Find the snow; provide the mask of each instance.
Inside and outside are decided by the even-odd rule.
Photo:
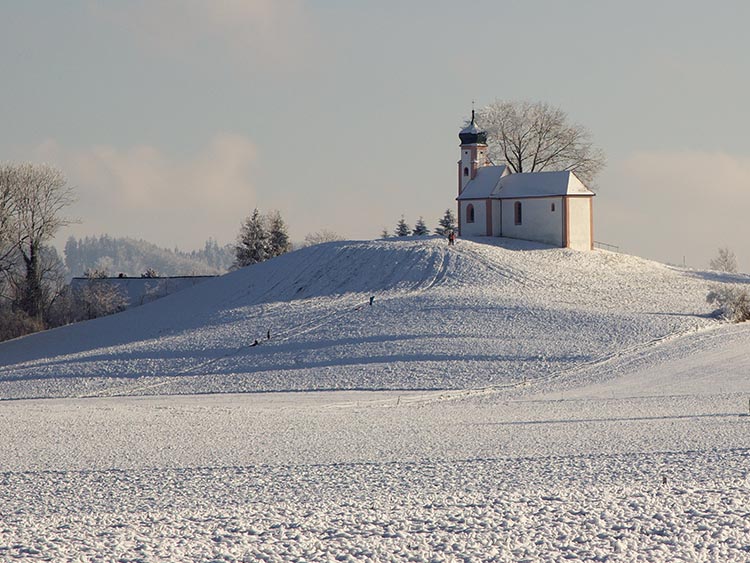
[[[326,243],[227,275],[137,309],[0,345],[0,397],[0,446],[0,560],[227,561],[561,561],[747,561],[750,557],[750,377],[750,325],[719,323],[704,300],[709,284],[750,282],[747,276],[685,270],[609,252],[578,252],[501,239],[462,240],[449,249],[442,239]],[[250,339],[263,339],[270,326],[272,339],[250,349]]]
[[[459,200],[476,199],[482,199],[491,197],[504,175],[507,174],[507,165],[499,165],[497,166],[484,166],[477,168],[475,177],[468,182],[458,197]]]
[[[549,171],[547,172],[534,172],[511,174],[501,178],[497,191],[492,196],[502,199],[530,197],[573,195],[594,195],[571,171]]]

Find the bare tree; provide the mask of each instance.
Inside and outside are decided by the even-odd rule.
[[[738,269],[737,261],[735,254],[727,247],[719,248],[718,252],[718,256],[710,260],[709,265],[709,269],[717,271],[731,273],[737,273]]]
[[[328,229],[323,229],[306,235],[304,241],[304,247],[320,244],[327,242],[340,241],[345,239],[342,236]]]
[[[118,287],[105,278],[98,277],[96,272],[74,293],[74,308],[77,320],[88,320],[116,313],[125,310],[128,305],[128,299],[123,290]]]
[[[529,172],[566,170],[573,171],[585,183],[592,185],[597,174],[604,166],[606,161],[603,151],[593,144],[589,131],[581,125],[571,124],[563,110],[541,102],[510,102],[497,100],[476,112],[478,125],[486,131],[490,157],[493,161],[506,163],[513,172]]]
[[[31,318],[40,319],[43,313],[45,294],[44,279],[43,248],[61,227],[72,223],[61,215],[62,210],[74,201],[72,189],[68,185],[61,171],[50,166],[25,163],[0,165],[0,199],[3,210],[0,214],[0,241],[3,245],[0,256],[5,264],[4,272],[8,272],[8,262],[20,262],[23,272],[22,282],[19,286],[18,307]]]

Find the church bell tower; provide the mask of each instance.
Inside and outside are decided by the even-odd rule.
[[[478,168],[488,165],[490,163],[487,155],[488,148],[486,143],[487,137],[487,133],[479,129],[475,122],[475,112],[472,108],[472,118],[470,124],[460,131],[459,136],[461,143],[460,147],[461,151],[461,159],[458,161],[459,171],[458,193],[461,194],[469,181],[475,178]]]

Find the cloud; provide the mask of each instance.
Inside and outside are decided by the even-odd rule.
[[[728,246],[735,250],[744,270],[750,272],[750,253],[746,252],[744,242],[750,238],[750,222],[746,220],[750,205],[750,157],[717,152],[683,151],[655,151],[635,153],[609,170],[602,182],[602,188],[596,199],[597,211],[596,219],[597,239],[605,238],[629,252],[681,264],[683,256],[690,267],[705,267],[720,246]]]
[[[223,134],[217,136],[199,153],[186,158],[170,157],[156,147],[140,146],[124,149],[108,146],[97,146],[80,149],[65,149],[54,141],[47,141],[35,151],[38,158],[60,166],[76,190],[79,202],[69,211],[83,222],[70,228],[62,237],[72,234],[79,236],[107,233],[118,236],[130,236],[167,246],[178,246],[185,249],[198,248],[209,236],[225,243],[233,240],[242,219],[255,205],[255,192],[252,179],[258,153],[253,142],[239,135]]]
[[[307,61],[314,35],[311,23],[302,0],[134,0],[126,3],[110,3],[90,2],[89,10],[95,17],[125,28],[139,43],[158,47],[174,56],[194,57],[213,46],[226,44],[233,52],[232,59],[266,68],[297,66]]]

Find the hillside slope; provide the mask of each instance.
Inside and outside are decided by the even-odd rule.
[[[332,389],[454,389],[513,385],[552,378],[611,358],[719,324],[712,318],[704,297],[715,273],[686,271],[626,255],[600,251],[578,252],[505,239],[463,240],[450,249],[438,238],[333,243],[308,248],[224,276],[150,304],[120,314],[0,344],[0,398],[130,394]],[[257,337],[261,345],[249,346]]]

